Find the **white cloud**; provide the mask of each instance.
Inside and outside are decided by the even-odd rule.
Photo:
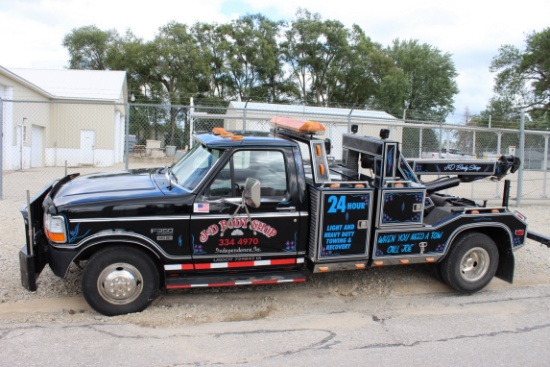
[[[172,20],[191,25],[198,21],[213,22],[224,22],[228,20],[221,12],[221,2],[214,0],[195,2],[187,2],[175,0],[158,0],[153,5],[124,0],[119,1],[107,0],[84,1],[80,0],[25,0],[16,2],[0,0],[0,50],[0,65],[11,67],[50,68],[64,68],[68,61],[68,55],[62,44],[63,37],[73,29],[88,25],[95,25],[102,29],[115,29],[122,35],[130,28],[137,36],[147,39],[153,38],[160,28]]]

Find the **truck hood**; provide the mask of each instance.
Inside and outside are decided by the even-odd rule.
[[[56,206],[62,206],[67,204],[88,203],[94,202],[143,198],[152,198],[164,195],[160,188],[155,183],[156,170],[131,170],[129,171],[121,171],[78,176],[63,184],[55,193],[53,198]]]

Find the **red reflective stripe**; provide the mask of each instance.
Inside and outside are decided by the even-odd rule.
[[[184,284],[182,285],[172,285],[165,287],[168,289],[185,289],[190,288],[193,286],[189,284]]]
[[[195,264],[195,269],[200,270],[207,269],[211,269],[211,264],[209,263],[198,263],[200,264]]]
[[[182,264],[181,267],[182,270],[194,270],[194,268],[193,264]]]
[[[296,259],[274,259],[272,260],[271,261],[271,265],[281,265],[294,264],[296,263]]]

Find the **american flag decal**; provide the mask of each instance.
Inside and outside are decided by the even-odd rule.
[[[194,212],[197,213],[209,213],[209,204],[207,203],[195,203],[194,206]]]

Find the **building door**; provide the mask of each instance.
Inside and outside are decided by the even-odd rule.
[[[80,144],[81,158],[80,163],[86,165],[93,165],[94,163],[95,136],[95,131],[89,130],[81,130],[81,139]]]
[[[31,149],[31,167],[39,167],[43,166],[43,127],[32,125]]]

